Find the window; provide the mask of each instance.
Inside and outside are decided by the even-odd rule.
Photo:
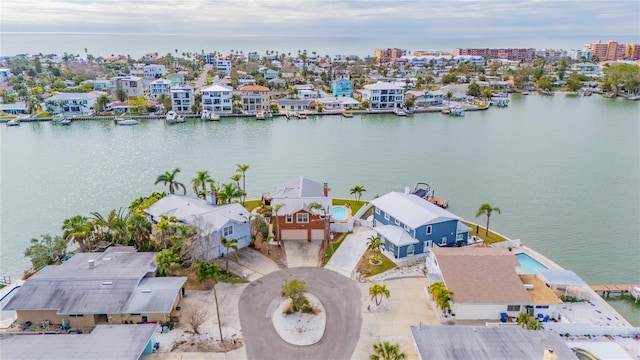
[[[508,305],[507,307],[507,311],[514,311],[512,312],[520,311],[520,307],[522,306],[519,305]]]
[[[69,314],[69,317],[84,317],[84,315],[82,314]]]
[[[432,226],[430,225],[429,224],[426,228],[426,234],[429,235],[432,233]]]
[[[459,241],[463,241],[464,239],[464,235],[463,233],[459,233],[458,235],[457,233],[457,237],[456,240]]]
[[[233,225],[229,225],[229,226],[223,228],[223,236],[225,236],[225,237],[233,235]]]
[[[291,214],[287,214],[286,216],[285,214],[285,222],[287,223],[291,223],[293,222],[292,217],[292,215]]]
[[[397,225],[400,225],[401,224],[399,220],[398,219],[394,219],[394,223]]]
[[[443,245],[446,245],[447,243],[447,237],[443,237],[441,239],[441,243],[439,244]]]
[[[388,243],[388,250],[391,252],[395,252],[395,248],[393,244],[392,243]]]
[[[390,220],[390,218],[389,214],[385,212],[384,217],[385,220]]]
[[[536,305],[535,308],[538,309],[547,309],[550,307],[547,305]]]
[[[404,228],[407,232],[411,232],[411,228],[407,225],[405,223]]]
[[[306,213],[298,213],[297,216],[296,222],[299,223],[308,223],[309,221],[308,214]]]
[[[380,213],[380,209],[376,207],[375,209],[375,213],[379,215]]]

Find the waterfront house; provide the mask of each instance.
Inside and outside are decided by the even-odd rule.
[[[380,109],[392,109],[403,106],[404,100],[403,88],[394,84],[379,81],[374,84],[365,85],[363,89],[359,91],[362,95],[362,101],[369,101],[369,108],[377,110]]]
[[[109,92],[110,90],[111,82],[108,80],[102,79],[98,79],[93,81],[93,90],[96,91],[104,91]]]
[[[166,69],[165,65],[159,64],[148,64],[150,65],[145,65],[143,68],[143,75],[145,79],[150,80],[158,79],[165,75],[166,73]]]
[[[410,90],[405,93],[405,96],[415,96],[414,106],[418,107],[439,106],[443,104],[445,96],[442,92],[438,91],[432,91],[424,90],[416,91]]]
[[[167,80],[171,81],[172,86],[177,86],[183,84],[185,80],[185,74],[180,72],[178,73],[172,73],[167,75],[166,78]]]
[[[218,58],[216,61],[216,67],[217,71],[225,73],[227,75],[231,74],[232,66],[232,61],[227,58]]]
[[[506,313],[507,319],[516,319],[521,312],[528,312],[532,314],[553,317],[557,314],[557,307],[562,303],[545,284],[534,275],[519,275],[517,271],[520,265],[514,253],[505,248],[474,247],[454,248],[430,248],[425,260],[430,282],[442,281],[448,289],[454,293],[451,310],[457,320],[500,320]]]
[[[269,111],[269,97],[270,89],[266,87],[257,85],[247,85],[240,87],[242,107],[244,112],[250,113],[254,113],[262,111]]]
[[[193,225],[198,229],[198,235],[192,240],[191,249],[198,260],[209,261],[226,254],[227,250],[221,243],[222,238],[239,240],[236,245],[240,249],[249,246],[251,240],[250,233],[250,214],[243,206],[237,203],[217,205],[213,194],[209,193],[206,200],[185,196],[170,194],[157,201],[145,211],[154,223],[159,222],[162,215],[176,218],[177,222]]]
[[[323,111],[343,110],[348,109],[357,109],[361,107],[361,103],[354,99],[350,97],[323,97],[313,100],[318,104],[323,104]]]
[[[416,195],[408,193],[408,189],[403,193],[391,192],[370,201],[374,208],[374,216],[373,221],[374,229],[385,243],[384,249],[395,258],[402,258],[413,255],[427,253],[431,247],[457,247],[467,245],[468,235],[470,228],[462,224],[460,217]]]
[[[0,113],[14,115],[28,114],[26,103],[22,102],[17,102],[19,103],[0,103]]]
[[[288,111],[295,112],[301,111],[305,111],[310,109],[310,100],[302,99],[293,99],[283,98],[281,99],[274,100],[277,105],[280,112],[284,113]]]
[[[344,78],[340,78],[332,81],[332,95],[338,97],[353,97],[353,83],[351,80]]]
[[[278,185],[274,191],[267,195],[263,196],[263,201],[274,208],[281,204],[281,208],[277,213],[273,212],[272,219],[278,223],[279,238],[283,240],[323,240],[325,235],[325,215],[331,214],[332,199],[329,195],[328,184],[316,182],[312,180],[301,177]],[[312,204],[319,204],[321,209],[314,209]]]
[[[171,81],[164,79],[158,79],[153,81],[149,85],[149,98],[157,100],[160,96],[160,95],[164,94],[168,96],[170,95],[170,89],[172,85]]]
[[[123,89],[125,93],[128,98],[135,97],[144,97],[144,84],[142,78],[135,76],[118,76],[110,79],[110,88],[112,92],[110,96],[115,97],[117,89]]]
[[[232,103],[232,96],[233,88],[222,85],[217,84],[213,85],[207,86],[201,89],[203,110],[207,110],[213,113],[232,113],[233,108]]]
[[[143,355],[153,353],[156,342],[156,335],[159,325],[155,324],[111,325],[98,325],[89,333],[47,333],[36,336],[30,336],[23,334],[0,335],[0,343],[2,351],[2,359],[77,360],[91,359],[98,360],[104,359],[135,360],[141,359]]]
[[[170,88],[170,94],[172,102],[172,110],[177,113],[191,113],[191,108],[194,103],[194,88],[190,85],[178,85]]]
[[[92,113],[97,99],[100,94],[95,92],[90,92],[88,93],[59,93],[46,99],[45,102],[47,105],[47,110],[54,114],[75,115],[89,114]]]
[[[46,323],[71,327],[89,327],[101,324],[122,324],[126,322],[166,322],[173,315],[183,294],[182,289],[187,277],[155,277],[157,267],[155,263],[156,252],[142,252],[144,253],[114,250],[101,253],[77,253],[60,265],[50,265],[43,268],[25,281],[4,309],[16,311],[18,322],[23,323],[29,321],[34,324]]]

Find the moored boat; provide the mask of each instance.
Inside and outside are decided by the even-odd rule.
[[[165,120],[168,123],[176,123],[177,115],[177,113],[173,111],[170,111],[166,113]]]
[[[393,109],[394,114],[398,116],[405,116],[409,115],[401,108],[397,107]]]
[[[303,112],[299,112],[301,113],[298,113],[298,118],[302,119],[306,119],[307,118],[307,114]]]
[[[121,117],[117,117],[114,119],[117,125],[135,125],[139,124],[139,121],[135,119],[129,117],[119,116]]]
[[[215,113],[211,113],[210,116],[210,120],[213,121],[219,121],[220,119],[220,115]]]
[[[185,123],[185,116],[181,114],[180,114],[176,116],[175,122],[178,123]]]
[[[264,112],[260,112],[256,113],[256,120],[265,120],[265,116]]]
[[[347,110],[346,110],[341,113],[342,116],[347,118],[351,118],[353,117],[353,113]]]
[[[458,105],[454,107],[449,109],[449,115],[454,116],[464,116],[465,112],[465,110],[462,106]]]
[[[13,118],[15,119],[10,120],[5,124],[8,126],[19,126],[20,124],[20,120],[17,118]]]

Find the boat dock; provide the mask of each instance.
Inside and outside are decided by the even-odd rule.
[[[433,196],[429,201],[434,204],[442,208],[447,208],[448,206],[448,199]]]
[[[600,294],[604,297],[608,297],[612,294],[616,295],[627,294],[631,295],[635,299],[636,303],[640,298],[640,284],[604,284],[600,285],[589,285],[595,292]]]

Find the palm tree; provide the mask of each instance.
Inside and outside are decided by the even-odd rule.
[[[152,226],[151,222],[147,218],[147,217],[141,214],[133,214],[129,219],[127,226],[127,235],[130,240],[135,244],[138,251],[149,251],[150,240],[150,236],[152,232]]]
[[[278,243],[280,247],[281,245],[281,241],[279,233],[279,227],[278,214],[279,210],[285,205],[282,203],[274,205],[273,208],[273,214],[275,218],[275,228],[276,240]]]
[[[124,212],[121,207],[118,211],[112,210],[106,218],[97,212],[92,212],[91,214],[93,218],[91,222],[94,227],[93,233],[106,241],[126,245],[126,240],[127,232],[126,230],[129,214]]]
[[[87,218],[81,215],[77,215],[70,218],[64,220],[62,228],[63,232],[63,237],[68,241],[72,241],[77,243],[79,248],[80,252],[85,252],[87,249],[86,242],[91,232],[91,225]]]
[[[172,103],[171,97],[167,94],[162,94],[157,98],[158,102],[162,105],[165,112],[172,108],[171,107]]]
[[[219,280],[221,275],[218,267],[212,264],[204,263],[200,262],[195,265],[196,270],[196,274],[200,282],[211,281],[213,290],[216,307],[217,318],[220,337],[220,341],[223,341],[223,338],[221,326],[219,306],[216,289],[215,287]]]
[[[115,95],[118,101],[125,101],[127,98],[127,94],[125,90],[121,88],[118,88],[116,91]]]
[[[237,243],[238,243],[238,239],[227,239],[223,236],[221,239],[221,244],[225,247],[226,251],[225,255],[227,255],[228,255],[230,249],[234,250],[234,254],[236,259],[236,262],[238,262],[238,258],[237,253],[238,248]],[[228,256],[227,256],[226,261],[226,271],[228,274]]]
[[[452,96],[453,98],[453,93],[452,91],[448,91],[446,95],[448,102],[448,107],[450,107],[450,103]]]
[[[521,312],[523,313],[520,313],[517,319],[517,324],[521,326],[523,328],[527,330],[542,330],[544,327],[542,323],[536,318],[533,316],[525,312]]]
[[[100,95],[96,100],[95,109],[97,113],[104,111],[104,110],[106,106],[109,102],[109,98],[105,95]]]
[[[155,185],[161,182],[165,185],[169,184],[169,193],[174,195],[174,190],[177,189],[182,188],[184,192],[184,195],[186,195],[186,187],[181,183],[176,181],[176,175],[180,172],[180,168],[175,168],[172,172],[168,172],[168,171],[163,174],[159,175],[156,180]]]
[[[172,274],[172,272],[180,266],[179,259],[178,255],[174,251],[170,249],[164,249],[156,256],[155,260],[157,267],[158,276],[168,276]]]
[[[359,202],[362,195],[362,193],[366,192],[365,186],[357,185],[350,189],[350,194],[355,196],[356,201]]]
[[[196,171],[196,177],[191,180],[193,187],[194,192],[196,196],[204,198],[206,195],[207,188],[206,190],[206,184],[213,180],[210,175],[208,171],[204,170],[204,171]],[[202,191],[197,190],[201,186]]]
[[[367,250],[375,252],[380,252],[383,247],[384,249],[385,243],[380,238],[380,237],[373,235],[371,235],[368,239],[367,246]]]
[[[242,190],[244,193],[242,200],[242,204],[243,206],[246,198],[246,191],[245,174],[247,170],[251,167],[247,164],[236,164],[237,168],[236,171],[242,175]]]
[[[487,216],[487,222],[485,235],[488,237],[489,235],[489,225],[490,217],[493,212],[497,212],[499,215],[501,211],[498,207],[493,207],[488,203],[483,203],[477,211],[475,216],[477,218],[483,214]]]
[[[175,224],[177,220],[174,216],[169,217],[169,216],[163,214],[160,218],[160,221],[155,225],[155,229],[158,233],[157,238],[165,249],[168,245],[168,239],[175,231]]]
[[[428,289],[436,303],[437,308],[441,309],[444,315],[449,308],[450,310],[450,304],[453,299],[453,292],[446,288],[445,284],[440,281],[432,284],[428,287]]]
[[[400,348],[398,344],[391,344],[387,341],[379,343],[373,345],[374,354],[370,355],[369,360],[402,360],[406,358],[406,354],[400,351]]]
[[[375,300],[376,305],[379,306],[382,300],[383,296],[387,298],[391,297],[390,296],[390,292],[386,287],[386,285],[384,285],[376,284],[369,288],[369,295],[371,296],[371,300]]]
[[[228,183],[226,184],[222,184],[222,187],[218,191],[218,196],[220,199],[221,203],[225,203],[230,204],[234,198],[235,199],[239,198],[243,195],[242,191],[236,183]]]

